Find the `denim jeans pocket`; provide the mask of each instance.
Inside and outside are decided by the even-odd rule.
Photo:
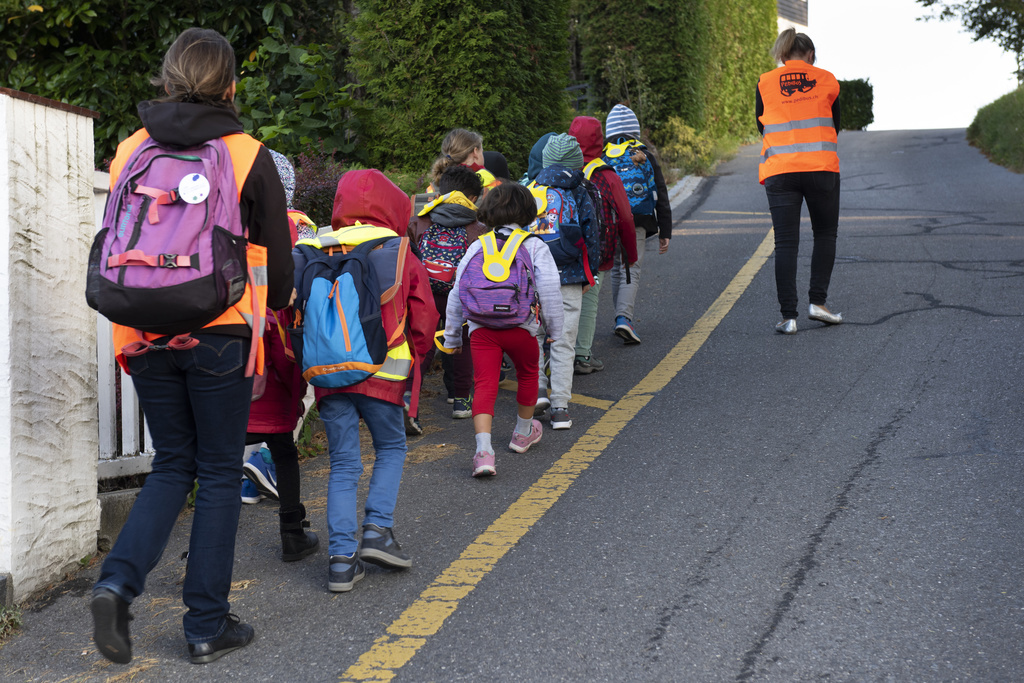
[[[237,371],[245,364],[246,341],[239,337],[217,336],[204,335],[198,345],[194,347],[191,351],[196,369],[213,376],[224,376]]]
[[[148,353],[137,356],[130,356],[126,357],[127,365],[129,370],[129,374],[133,376],[139,376],[144,374],[148,370],[149,366],[148,359],[147,360]]]

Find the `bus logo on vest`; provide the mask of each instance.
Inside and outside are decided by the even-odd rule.
[[[807,73],[786,73],[781,75],[780,80],[780,88],[783,95],[787,96],[791,96],[796,92],[806,93],[813,89],[816,85],[816,80],[807,80]]]

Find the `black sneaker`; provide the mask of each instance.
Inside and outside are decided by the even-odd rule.
[[[330,556],[329,561],[329,576],[328,587],[331,592],[346,592],[351,590],[356,583],[365,577],[365,568],[354,552],[351,556],[342,555]]]
[[[128,613],[129,603],[110,589],[100,588],[93,595],[91,604],[94,626],[94,641],[102,655],[110,661],[121,664],[129,663],[132,659],[131,646],[128,623],[133,617]]]
[[[381,566],[402,569],[412,567],[412,562],[409,556],[403,552],[400,546],[394,537],[392,529],[383,527],[373,524],[365,524],[363,528],[363,537],[359,553],[359,559]],[[374,534],[372,538],[367,538],[367,532]]]
[[[190,660],[193,664],[203,664],[212,662],[227,654],[250,644],[254,638],[254,629],[249,625],[240,623],[240,619],[236,615],[228,613],[226,617],[226,623],[223,631],[215,640],[204,643],[188,645]]]

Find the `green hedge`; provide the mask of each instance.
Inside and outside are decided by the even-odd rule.
[[[120,2],[90,1],[39,5],[24,0],[1,4],[0,27],[0,85],[97,111],[102,116],[94,123],[96,167],[103,167],[113,154],[116,144],[140,126],[136,111],[137,102],[159,96],[148,80],[158,73],[164,52],[182,30],[192,26],[212,27],[224,34],[236,49],[240,65],[274,26],[299,41],[321,42],[331,22],[301,23],[304,16],[330,17],[334,3],[327,0],[292,0],[288,3],[227,4],[213,0],[124,0]],[[283,72],[267,73],[271,91],[276,89]]]
[[[707,116],[702,130],[715,140],[730,137],[746,138],[757,133],[754,111],[755,91],[760,75],[776,67],[770,55],[770,50],[777,36],[776,0],[708,0],[707,5],[710,18],[710,59],[703,89]]]
[[[1024,87],[1014,91],[981,108],[967,130],[967,140],[981,150],[994,162],[1019,173],[1024,172],[1024,98]]]
[[[372,165],[382,168],[427,171],[449,129],[461,126],[483,134],[485,149],[501,151],[509,160],[514,172],[521,171],[533,142],[546,131],[565,128],[568,118],[566,87],[568,79],[568,20],[566,3],[523,0],[358,0],[352,33],[350,65],[358,76],[367,108],[362,139]]]
[[[839,80],[840,94],[841,125],[844,130],[862,130],[873,122],[873,87],[867,79]]]
[[[768,53],[777,34],[776,0],[670,0],[639,2],[635,0],[576,0],[572,10],[578,23],[584,72],[591,84],[592,108],[605,111],[615,102],[625,102],[636,111],[646,129],[657,137],[657,130],[673,117],[714,138],[729,136],[744,137],[756,132],[753,114],[753,96],[759,74],[774,67]],[[610,72],[609,65],[622,65]]]
[[[672,0],[657,2],[638,2],[634,0],[575,0],[572,9],[581,45],[582,68],[590,84],[590,108],[606,112],[615,103],[623,102],[635,111],[645,129],[652,130],[672,116],[677,116],[698,127],[704,124],[706,100],[704,86],[710,61],[709,16],[706,0]]]

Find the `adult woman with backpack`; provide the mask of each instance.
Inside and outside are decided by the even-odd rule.
[[[764,136],[758,178],[765,188],[775,233],[775,271],[778,299],[783,320],[776,325],[776,332],[789,335],[797,333],[798,301],[796,279],[801,207],[806,200],[813,233],[808,318],[830,324],[840,324],[843,315],[833,313],[825,306],[835,257],[840,201],[840,183],[837,135],[840,128],[839,84],[830,72],[814,67],[815,49],[811,38],[790,28],[782,32],[773,46],[772,56],[784,66],[762,75],[756,89],[755,117],[758,129]]]
[[[118,664],[131,661],[128,605],[143,592],[146,576],[158,562],[186,498],[199,481],[182,595],[188,608],[182,621],[192,663],[207,663],[252,642],[254,630],[228,611],[239,509],[243,451],[253,383],[246,365],[262,371],[262,345],[251,327],[268,304],[272,308],[287,307],[293,290],[289,232],[284,191],[268,150],[244,133],[233,103],[235,91],[235,55],[228,41],[214,30],[192,28],[183,32],[165,54],[160,76],[153,81],[167,96],[138,105],[144,128],[121,144],[111,166],[111,204],[137,208],[139,222],[145,213],[168,233],[188,231],[185,222],[172,225],[176,212],[213,197],[221,182],[237,193],[237,225],[227,226],[247,235],[241,242],[250,271],[241,299],[209,323],[170,334],[145,332],[123,325],[114,325],[115,352],[119,363],[130,374],[149,425],[155,451],[152,469],[116,542],[104,562],[91,599],[95,641],[102,655]],[[173,188],[133,187],[121,194],[120,176],[135,178],[137,156],[153,144],[169,153],[169,164],[207,149],[228,149],[229,159],[217,154],[218,163],[228,163],[223,175],[207,178],[199,173],[178,176],[182,181]],[[180,272],[188,271],[188,254],[121,254],[108,257],[89,274],[117,266],[126,272],[150,265],[158,277],[172,256]],[[95,281],[90,279],[89,303],[96,303]],[[149,317],[164,315],[163,307],[150,306]],[[235,200],[230,194],[220,193],[229,208]]]

